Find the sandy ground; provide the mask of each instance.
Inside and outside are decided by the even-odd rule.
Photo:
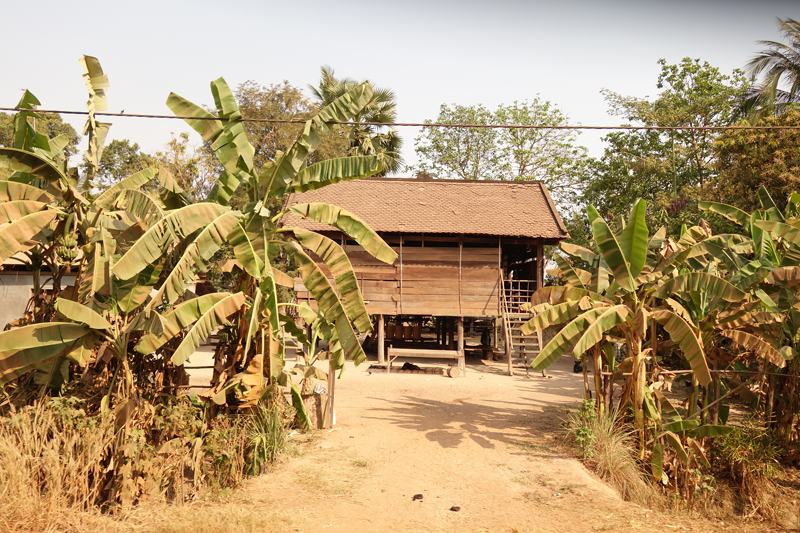
[[[294,451],[269,473],[247,483],[244,494],[254,507],[280,510],[280,530],[310,532],[568,532],[652,530],[733,531],[751,530],[749,526],[694,520],[689,516],[658,513],[623,501],[614,491],[587,471],[563,445],[559,427],[565,408],[575,408],[582,391],[581,375],[572,373],[572,361],[564,358],[549,369],[549,379],[536,373],[506,376],[503,362],[490,363],[468,358],[466,377],[453,379],[442,375],[369,373],[371,361],[356,368],[349,363],[342,379],[336,382],[336,428],[292,437]],[[195,356],[192,365],[202,365],[203,356]],[[431,366],[429,361],[416,361],[421,366]]]

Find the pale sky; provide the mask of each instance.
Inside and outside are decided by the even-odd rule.
[[[709,62],[727,74],[745,64],[759,49],[756,40],[781,40],[775,17],[800,19],[799,2],[768,0],[638,0],[595,1],[441,0],[261,2],[240,0],[179,2],[166,0],[129,2],[44,0],[34,3],[17,2],[4,5],[3,46],[0,51],[4,74],[0,87],[0,107],[14,107],[26,87],[49,109],[85,110],[86,93],[78,60],[84,54],[97,56],[110,80],[109,103],[111,112],[172,114],[164,103],[171,90],[200,105],[213,103],[208,82],[222,75],[232,88],[249,79],[266,86],[286,80],[301,88],[318,83],[320,65],[331,65],[339,76],[370,79],[376,84],[396,91],[400,122],[419,122],[437,117],[440,104],[482,104],[490,108],[540,95],[567,113],[574,124],[615,125],[620,119],[608,115],[601,88],[639,97],[656,95],[659,57],[675,64],[687,56]],[[109,138],[129,139],[150,153],[163,147],[172,133],[190,130],[182,121],[114,118]],[[402,128],[405,161],[415,163],[414,145],[417,129]],[[602,154],[601,133],[585,132],[579,138],[595,157]],[[80,132],[85,117],[64,117]]]

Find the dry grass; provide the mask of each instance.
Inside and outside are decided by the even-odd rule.
[[[586,402],[576,414],[569,414],[565,424],[568,439],[577,444],[587,464],[593,467],[594,471],[617,490],[625,500],[630,501],[647,508],[658,508],[662,506],[663,497],[649,481],[648,474],[642,471],[638,463],[635,440],[620,418],[614,413],[603,415],[595,414],[592,402]]]

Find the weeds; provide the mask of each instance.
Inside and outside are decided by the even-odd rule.
[[[651,508],[660,498],[659,494],[648,480],[647,474],[642,471],[638,465],[635,442],[630,432],[616,413],[598,415],[595,410],[593,400],[584,400],[576,413],[568,413],[564,425],[567,440],[574,444],[582,458],[593,467],[599,476],[608,481],[621,493],[624,499]]]
[[[277,401],[272,401],[267,406],[260,404],[248,418],[245,427],[249,451],[247,463],[247,472],[252,475],[256,475],[265,471],[266,465],[274,463],[279,455],[283,452],[286,446],[290,424],[293,415],[287,417],[285,408]]]

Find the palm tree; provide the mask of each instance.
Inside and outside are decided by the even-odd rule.
[[[383,176],[399,171],[403,165],[401,154],[402,139],[394,128],[363,124],[359,124],[348,128],[347,133],[349,144],[348,155],[383,155],[383,170],[379,175]],[[397,116],[395,94],[392,90],[373,86],[373,97],[363,111],[354,118],[354,122],[387,124],[395,122]],[[322,106],[327,105],[362,82],[349,78],[337,78],[332,67],[321,66],[321,79],[318,87],[309,86],[312,93],[320,102]]]
[[[747,65],[748,72],[755,76],[765,75],[763,81],[757,85],[751,90],[742,106],[742,111],[751,117],[760,118],[768,114],[781,114],[789,104],[800,103],[800,22],[793,19],[779,19],[779,27],[789,44],[772,41],[757,41],[767,48],[756,55]],[[780,89],[781,81],[785,87],[788,83],[788,90]]]

